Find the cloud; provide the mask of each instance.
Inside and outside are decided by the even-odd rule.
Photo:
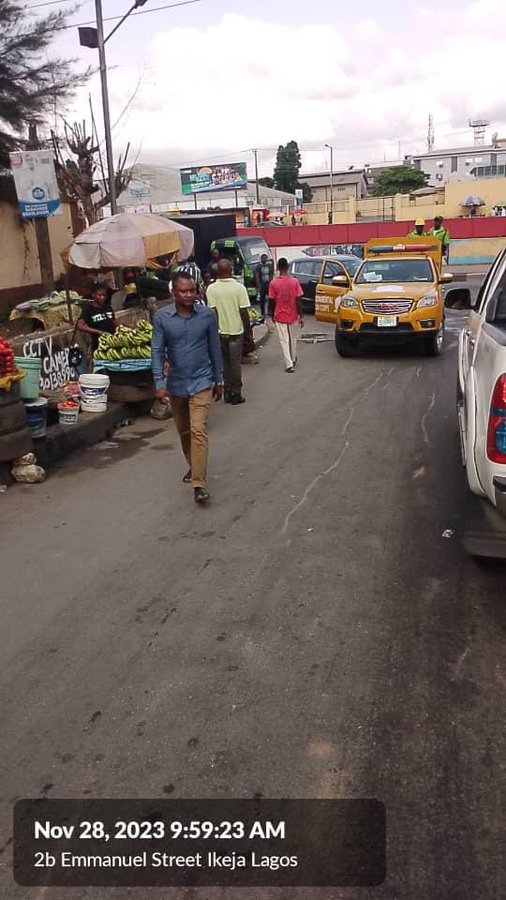
[[[406,31],[393,30],[387,16],[375,21],[365,17],[347,25],[272,23],[244,15],[228,14],[206,27],[173,28],[153,35],[142,51],[146,70],[142,85],[114,136],[118,145],[142,140],[141,160],[186,163],[220,155],[236,158],[254,146],[266,150],[261,155],[262,168],[270,166],[278,144],[295,138],[308,152],[304,154],[304,167],[320,168],[328,157],[322,146],[326,141],[335,147],[336,164],[370,162],[386,153],[396,153],[399,139],[402,153],[416,152],[424,147],[429,112],[434,115],[437,145],[470,142],[467,118],[477,115],[489,116],[496,130],[506,125],[506,103],[503,98],[503,36],[506,30],[506,5],[503,0],[464,0],[458,12],[444,6],[444,2],[436,9],[423,4],[413,7]],[[121,59],[121,50],[116,51],[117,68],[110,71],[110,94],[114,120],[135,88],[139,60]],[[99,107],[98,84],[92,85],[95,103]]]

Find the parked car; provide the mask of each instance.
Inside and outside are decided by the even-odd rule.
[[[334,277],[341,275],[347,275],[352,278],[361,263],[361,258],[344,254],[340,256],[299,257],[289,262],[289,271],[299,282],[304,292],[303,305],[307,311],[314,312],[315,306],[316,287],[320,283],[331,285]]]
[[[472,512],[473,524],[465,531],[464,544],[470,553],[477,556],[506,557],[506,247],[500,253],[491,267],[472,305],[470,289],[462,288],[447,291],[445,306],[452,309],[469,309],[469,319],[459,334],[457,388],[457,409],[463,462],[470,491],[486,502],[476,505]]]

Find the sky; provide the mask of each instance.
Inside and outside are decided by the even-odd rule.
[[[178,0],[147,0],[141,15],[131,15],[107,44],[109,91],[115,156],[130,142],[132,161],[179,166],[211,162],[247,161],[249,178],[254,174],[252,149],[257,147],[260,175],[271,175],[277,146],[294,138],[302,150],[302,171],[315,172],[328,168],[330,151],[323,145],[333,146],[335,169],[401,158],[426,149],[429,113],[434,117],[435,148],[469,145],[473,139],[467,120],[478,117],[489,119],[488,138],[495,132],[506,138],[506,100],[503,71],[506,0],[363,0],[358,4],[327,0],[255,0],[204,0],[170,9],[153,11]],[[90,95],[100,132],[102,128],[100,84],[96,74],[65,112],[69,120],[88,118]],[[82,66],[97,63],[97,52],[79,47],[77,29],[70,27],[54,45],[54,52],[75,57]],[[123,15],[134,0],[102,0],[104,17]],[[86,0],[69,22],[94,22],[95,0]],[[38,6],[43,0],[26,0],[35,15],[55,9],[59,4]],[[107,34],[116,22],[105,24]]]

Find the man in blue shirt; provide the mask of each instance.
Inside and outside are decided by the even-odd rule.
[[[208,453],[207,421],[212,397],[217,401],[221,400],[223,367],[221,349],[215,312],[206,306],[196,304],[197,291],[194,280],[183,272],[175,272],[172,283],[172,289],[176,304],[161,308],[154,317],[152,343],[152,367],[157,399],[164,400],[170,394],[173,416],[180,438],[183,452],[190,467],[183,480],[194,487],[194,498],[196,502],[206,502],[211,498],[206,484]],[[169,365],[168,377],[164,378],[164,366],[167,358]]]

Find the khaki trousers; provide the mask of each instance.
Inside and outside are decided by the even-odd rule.
[[[288,324],[276,322],[276,327],[286,368],[290,368],[295,365],[297,358],[297,340],[299,328],[298,322]]]
[[[193,396],[179,397],[171,395],[171,402],[173,418],[180,437],[183,453],[191,470],[191,483],[193,487],[204,487],[206,483],[208,456],[208,444],[207,423],[212,395],[212,388],[209,388]]]

